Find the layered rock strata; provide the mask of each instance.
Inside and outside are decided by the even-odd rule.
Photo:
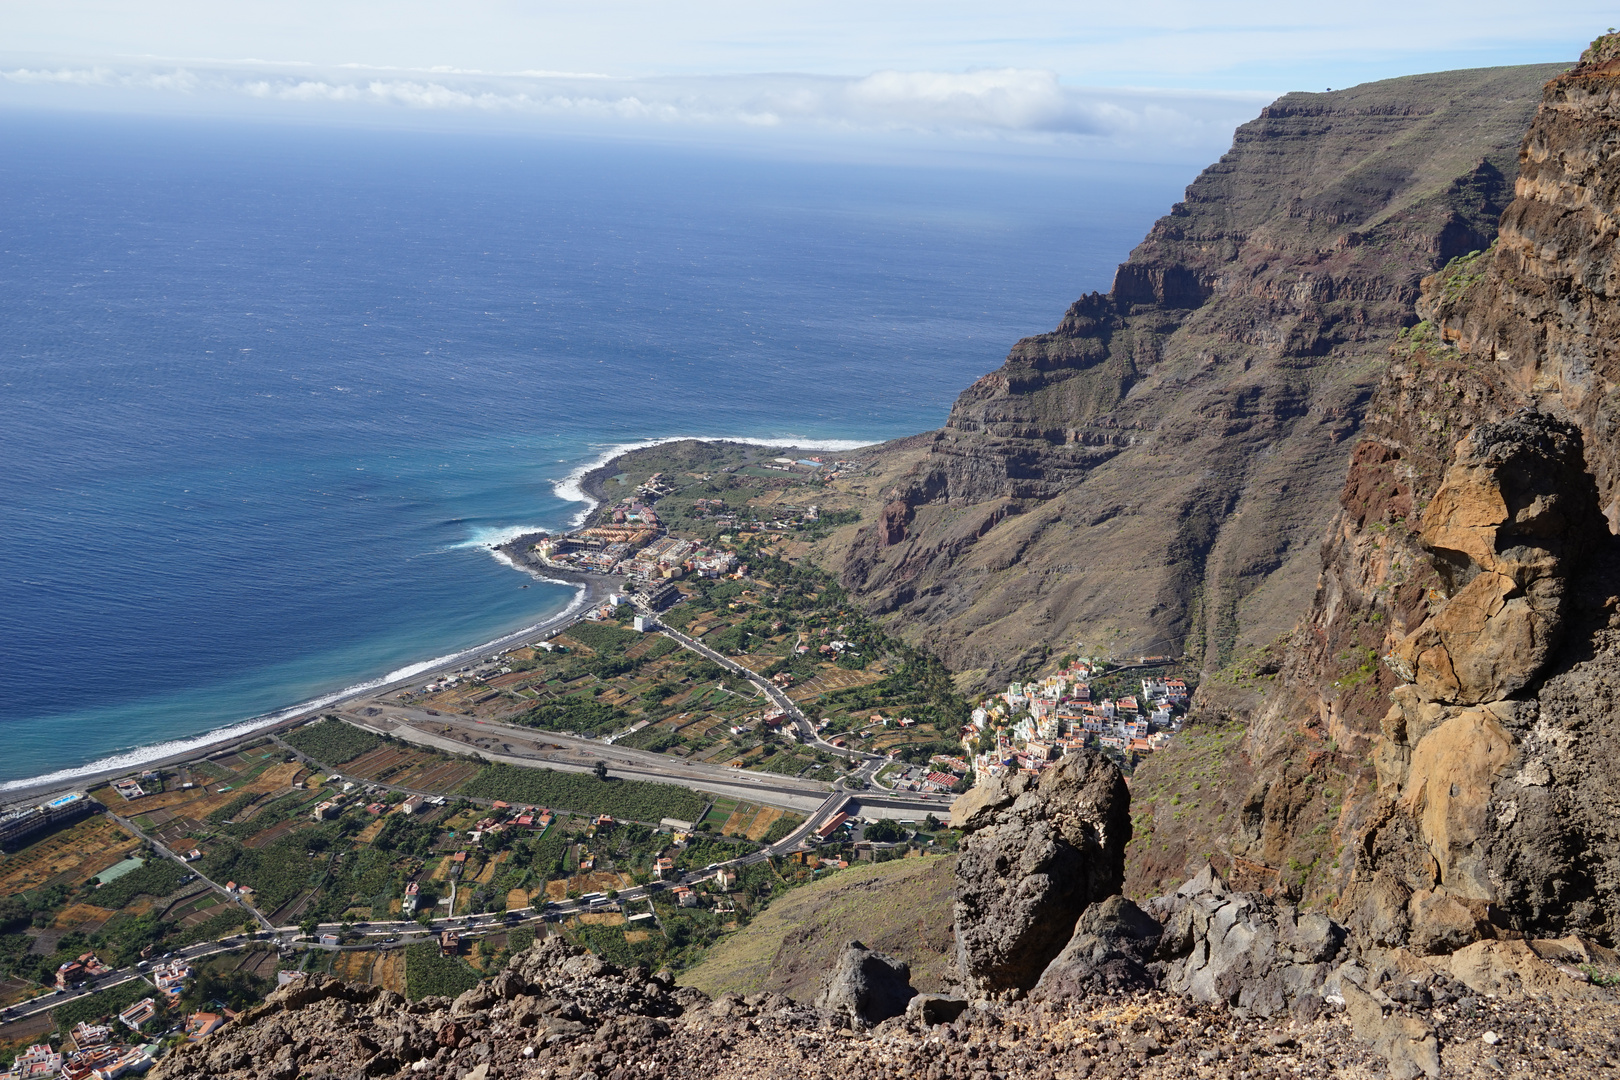
[[[1233,856],[1273,868],[1313,899],[1334,901],[1340,918],[1371,941],[1442,956],[1495,934],[1582,935],[1610,945],[1620,938],[1620,830],[1611,809],[1620,786],[1620,558],[1613,531],[1620,522],[1620,298],[1613,222],[1620,217],[1620,176],[1609,150],[1620,136],[1620,44],[1602,38],[1575,69],[1550,82],[1522,148],[1515,192],[1494,247],[1426,279],[1417,310],[1425,319],[1402,339],[1380,387],[1342,492],[1313,609],[1291,641],[1277,691],[1254,716],[1245,751],[1257,782],[1244,803],[1252,811],[1229,838]]]
[[[1089,647],[1126,654],[1190,652],[1219,666],[1242,644],[1268,641],[1290,630],[1312,594],[1322,532],[1370,397],[1398,331],[1411,321],[1420,278],[1458,255],[1489,246],[1512,192],[1514,156],[1544,82],[1560,69],[1542,66],[1454,72],[1380,82],[1333,93],[1286,95],[1238,130],[1231,150],[1198,178],[1117,272],[1111,291],[1078,299],[1054,331],[1018,342],[1003,367],[965,390],[914,472],[894,487],[839,566],[846,586],[942,654],[954,669],[994,682],[1082,636]]]

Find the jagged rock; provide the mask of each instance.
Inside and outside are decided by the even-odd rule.
[[[1047,966],[1031,995],[1032,999],[1057,1001],[1077,999],[1092,993],[1142,989],[1157,985],[1156,975],[1150,968],[1162,934],[1162,926],[1133,902],[1119,895],[1089,906],[1078,921],[1068,946]]]
[[[481,983],[479,985],[469,989],[456,998],[451,1008],[451,1016],[459,1018],[470,1016],[487,1009],[499,999],[496,993],[487,984]]]
[[[1158,955],[1165,960],[1164,987],[1172,992],[1189,994],[1199,1002],[1227,1002],[1238,1015],[1268,1017],[1287,1012],[1299,999],[1318,995],[1345,940],[1345,930],[1320,913],[1303,913],[1258,893],[1231,893],[1211,867],[1207,867],[1174,894],[1152,900],[1148,909],[1166,921]]]
[[[834,967],[823,980],[815,1001],[815,1008],[840,1013],[869,1026],[906,1013],[908,1003],[917,993],[911,986],[909,964],[874,951],[857,940],[846,945]]]
[[[925,1025],[947,1024],[953,1022],[968,1008],[970,1003],[964,998],[934,994],[923,994],[919,993],[907,1003],[905,1014],[907,1018]]]
[[[1118,767],[1089,749],[1065,758],[1036,781],[1021,773],[995,780],[966,794],[952,807],[952,825],[965,830],[956,870],[955,933],[957,968],[971,995],[1031,990],[1050,963],[1066,946],[1078,918],[1088,905],[1118,893],[1123,879],[1124,851],[1130,838],[1129,793]]]
[[[1471,706],[1508,697],[1532,682],[1563,635],[1570,577],[1607,529],[1598,508],[1597,491],[1586,469],[1581,431],[1572,424],[1529,411],[1498,423],[1478,424],[1457,446],[1455,460],[1423,516],[1419,539],[1431,555],[1448,597],[1395,650],[1393,660],[1400,674],[1414,682],[1426,700]]]
[[[1421,1075],[1436,1079],[1441,1075],[1438,1043],[1433,1031],[1420,1020],[1397,1013],[1386,1016],[1381,1005],[1367,992],[1350,982],[1345,982],[1340,989],[1356,1036],[1370,1043],[1389,1063],[1393,1080],[1412,1080]]]

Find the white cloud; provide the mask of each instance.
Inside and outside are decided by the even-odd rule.
[[[141,107],[162,108],[166,99],[230,110],[265,104],[298,111],[336,105],[364,117],[419,113],[451,117],[502,117],[517,123],[611,123],[691,130],[733,129],[817,133],[904,133],[984,140],[1031,142],[1127,152],[1133,147],[1183,147],[1196,157],[1225,142],[1233,126],[1251,117],[1270,95],[1075,88],[1061,84],[1055,72],[1012,68],[950,72],[885,70],[858,78],[788,74],[628,79],[589,74],[410,71],[353,66],[317,71],[301,65],[195,63],[163,66],[103,63],[0,67],[0,87],[29,88],[31,103],[106,105],[114,96],[136,94]],[[69,96],[77,92],[93,95],[81,102]]]

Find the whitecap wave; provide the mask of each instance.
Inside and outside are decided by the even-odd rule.
[[[480,526],[474,528],[470,537],[450,546],[449,550],[459,550],[481,548],[494,549],[524,535],[542,532],[550,532],[552,527],[533,524],[503,526]]]
[[[101,774],[131,770],[161,760],[182,755],[190,756],[211,746],[229,744],[287,720],[463,660],[508,645],[571,618],[584,604],[588,589],[582,584],[541,578],[552,583],[570,585],[575,589],[575,597],[560,611],[539,622],[471,648],[402,666],[382,676],[278,710],[239,721],[196,736],[126,749],[85,764],[37,776],[0,782],[0,792],[68,785]]]
[[[820,439],[796,436],[773,438],[760,438],[717,435],[675,435],[609,445],[592,460],[578,466],[553,485],[554,493],[562,500],[584,504],[570,519],[570,528],[581,526],[598,503],[581,487],[584,477],[619,456],[632,451],[684,440],[721,441],[768,447],[792,447],[838,451],[850,451],[877,444],[872,440]]]

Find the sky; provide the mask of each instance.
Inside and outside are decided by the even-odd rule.
[[[626,137],[963,146],[983,152],[1201,161],[1228,145],[1232,128],[1284,91],[1321,90],[1404,74],[1468,67],[1570,60],[1617,16],[1592,2],[1538,6],[1498,0],[1334,4],[1068,0],[818,0],[814,2],[618,0],[560,3],[543,0],[285,0],[242,2],[174,0],[0,0],[0,107],[271,116],[310,122],[585,131]]]

